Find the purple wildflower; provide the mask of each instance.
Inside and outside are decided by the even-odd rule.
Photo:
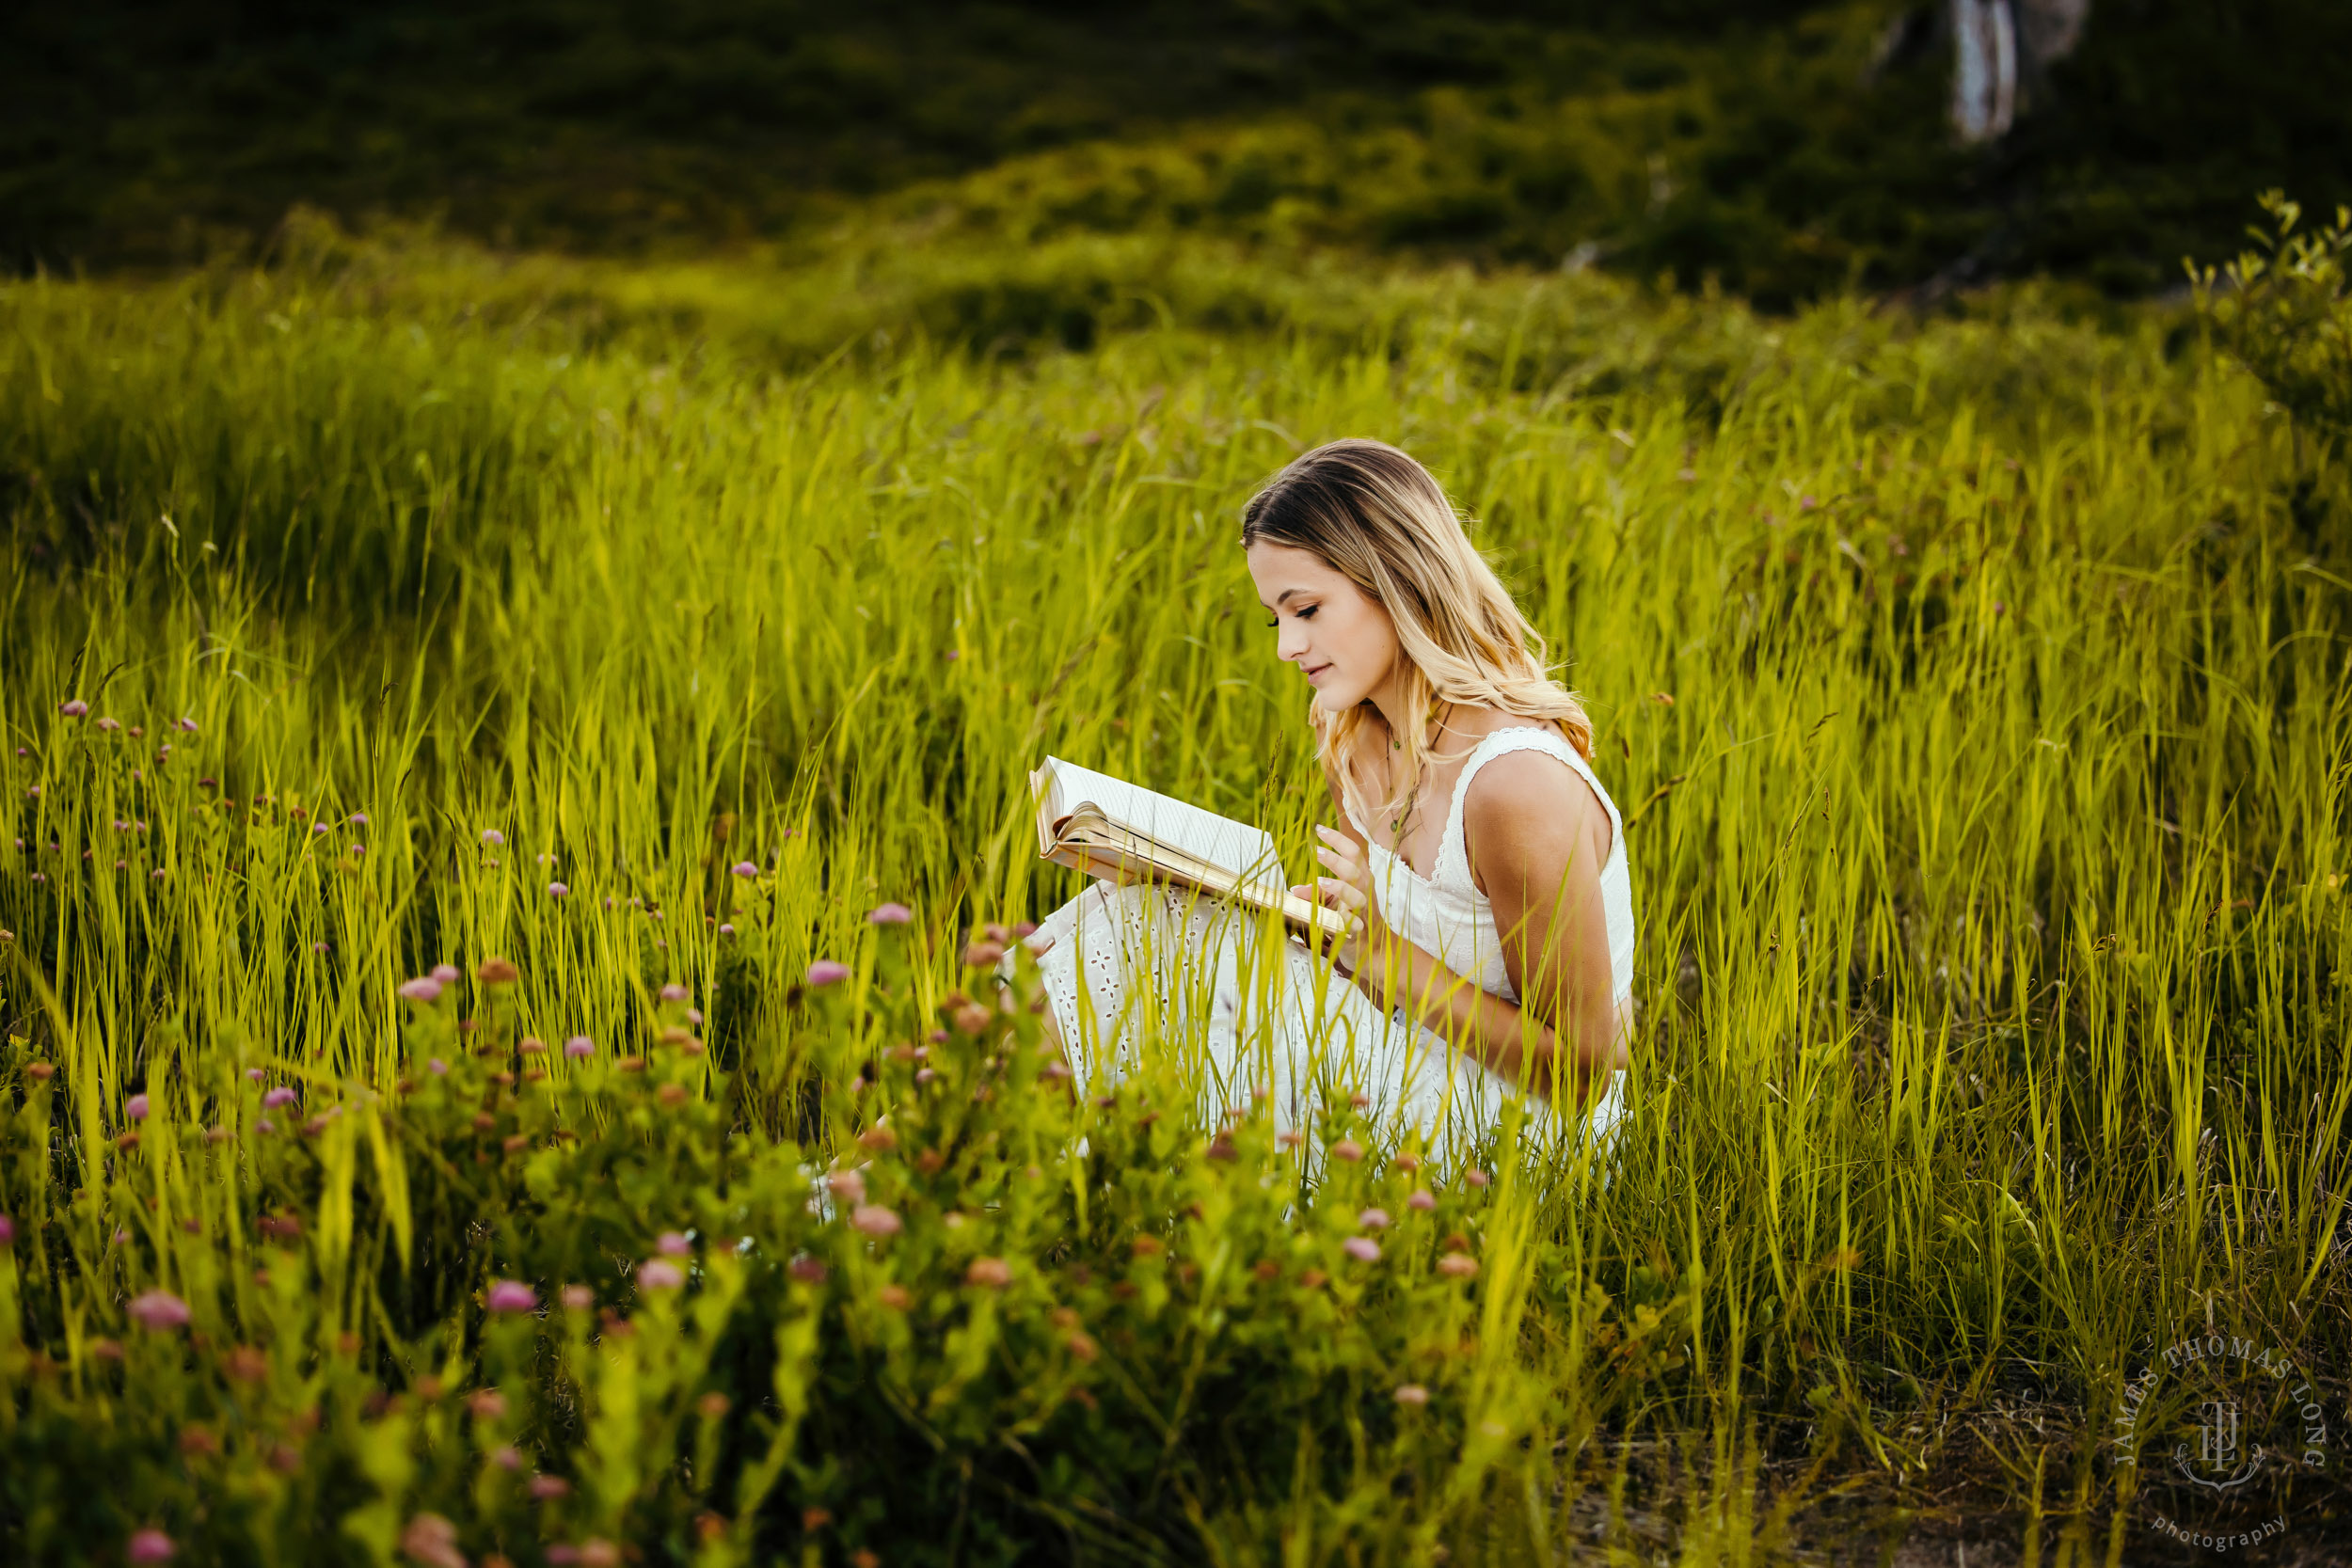
[[[323,822],[314,822],[311,826],[310,832],[313,837],[327,834],[330,831],[328,825]]]
[[[570,891],[566,885],[560,881],[551,881],[548,886],[548,893],[551,897],[560,898],[566,896]]]
[[[691,1252],[691,1243],[684,1234],[674,1230],[662,1232],[657,1239],[656,1249],[660,1256],[670,1258],[688,1257]]]
[[[731,869],[734,875],[743,878],[751,878],[758,875],[759,869],[755,863],[750,861],[738,862]]]
[[[428,1069],[437,1076],[445,1076],[449,1070],[446,1062],[440,1058],[435,1057],[428,1060]]]
[[[398,988],[397,994],[405,999],[422,1004],[429,1004],[437,1000],[442,992],[442,983],[428,975],[410,979]]]
[[[1367,1263],[1377,1261],[1381,1255],[1378,1243],[1369,1238],[1359,1236],[1347,1238],[1343,1244],[1343,1249],[1352,1258]]]
[[[684,1283],[684,1274],[675,1264],[656,1258],[641,1264],[638,1271],[638,1281],[641,1290],[671,1290],[678,1288]]]
[[[820,959],[810,966],[806,977],[806,983],[812,988],[820,988],[832,985],[847,978],[851,973],[848,966],[837,961],[829,959]]]
[[[164,1291],[151,1291],[132,1299],[127,1307],[133,1319],[151,1331],[161,1331],[186,1326],[191,1320],[190,1308],[181,1298]]]
[[[1359,1222],[1361,1227],[1368,1229],[1376,1229],[1386,1227],[1391,1222],[1391,1216],[1385,1210],[1377,1207],[1368,1207],[1359,1212]]]
[[[346,821],[354,827],[366,828],[371,820],[365,812],[355,812],[348,815]]]
[[[910,923],[914,917],[908,906],[894,901],[882,904],[871,911],[867,917],[868,922],[880,926],[900,926]]]
[[[538,1299],[530,1287],[518,1281],[501,1279],[493,1282],[486,1292],[485,1305],[487,1310],[496,1313],[529,1313],[538,1308]]]
[[[11,1246],[15,1239],[15,1228],[13,1220],[8,1214],[0,1213],[0,1247]]]
[[[126,1561],[139,1565],[158,1564],[169,1561],[176,1553],[176,1544],[169,1536],[158,1529],[144,1528],[133,1533],[126,1546]]]
[[[112,732],[119,729],[119,722],[111,717],[102,717],[96,722],[96,726],[100,731]]]
[[[263,1097],[262,1102],[264,1107],[273,1109],[294,1104],[298,1097],[293,1088],[281,1085],[268,1091]]]
[[[453,985],[462,978],[462,972],[453,964],[442,963],[435,966],[429,973],[431,978],[444,986]]]
[[[484,830],[481,834],[481,841],[484,846],[492,847],[502,847],[506,841],[499,830],[493,828]]]
[[[564,1050],[566,1056],[572,1058],[582,1058],[593,1054],[595,1051],[594,1042],[585,1035],[571,1037],[565,1043]]]
[[[135,1121],[146,1119],[150,1116],[151,1106],[149,1096],[143,1093],[131,1096],[125,1103],[125,1112],[129,1118]]]
[[[80,719],[88,713],[88,705],[85,700],[74,698],[60,703],[58,710],[63,716],[72,719]]]
[[[1436,1199],[1431,1193],[1424,1189],[1414,1191],[1407,1199],[1407,1207],[1417,1211],[1426,1212],[1436,1209]]]
[[[886,1207],[862,1204],[853,1210],[850,1222],[853,1227],[866,1234],[880,1238],[897,1234],[903,1228],[903,1222],[898,1214]]]
[[[179,729],[186,733],[194,734],[199,732],[199,725],[193,718],[183,716],[177,721]]]
[[[660,999],[664,1002],[680,1002],[689,1000],[691,995],[687,986],[675,982],[663,985],[660,992]]]
[[[430,1513],[421,1513],[410,1521],[402,1537],[401,1547],[403,1555],[421,1568],[467,1568],[467,1559],[458,1547],[456,1527],[445,1517]]]

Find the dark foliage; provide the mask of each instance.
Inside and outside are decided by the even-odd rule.
[[[1506,135],[1442,171],[1449,187],[1398,209],[1371,188],[1340,189],[1333,240],[1487,262],[1554,264],[1568,253],[1693,287],[1709,276],[1771,306],[1844,287],[1947,286],[2038,269],[2085,277],[2122,295],[2176,283],[2184,254],[2215,260],[2235,250],[2251,190],[2280,185],[2323,207],[2352,195],[2352,126],[2338,103],[2352,59],[2352,10],[2332,0],[2098,0],[2082,50],[2032,87],[2033,109],[2003,145],[1984,154],[1953,149],[1941,118],[1947,59],[1936,8],[1861,0],[1489,1],[1442,6],[1401,0],[1208,0],[1092,9],[1047,0],[979,7],[898,0],[845,9],[795,1],[394,0],[365,8],[227,0],[97,0],[85,6],[17,8],[0,25],[0,255],[11,268],[172,264],[250,245],[299,201],[345,217],[424,216],[503,245],[605,251],[672,250],[805,233],[849,201],[1058,146],[1305,113],[1358,137],[1427,123],[1431,93],[1474,120],[1505,126],[1579,101],[1626,106],[1580,144]],[[1265,178],[1236,180],[1200,221],[1245,230],[1282,191]],[[1658,179],[1596,190],[1591,169],[1648,161]]]

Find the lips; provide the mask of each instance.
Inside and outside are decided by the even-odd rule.
[[[1327,663],[1308,669],[1305,673],[1308,679],[1312,683],[1332,666]]]

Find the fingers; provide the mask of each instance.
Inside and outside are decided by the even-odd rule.
[[[1365,891],[1352,882],[1335,878],[1318,879],[1318,886],[1323,893],[1327,902],[1352,911],[1361,911],[1369,901]]]
[[[1337,847],[1327,845],[1317,847],[1316,856],[1321,863],[1350,880],[1368,883],[1370,875],[1368,864],[1353,853],[1352,847]]]
[[[1293,895],[1327,908],[1344,908],[1343,896],[1337,890],[1346,885],[1333,879],[1322,878],[1311,883],[1299,885],[1291,889]]]

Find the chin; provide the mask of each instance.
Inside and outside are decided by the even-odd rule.
[[[1313,701],[1316,706],[1327,713],[1336,715],[1349,711],[1359,706],[1365,701],[1367,693],[1347,685],[1333,683],[1313,689]]]

